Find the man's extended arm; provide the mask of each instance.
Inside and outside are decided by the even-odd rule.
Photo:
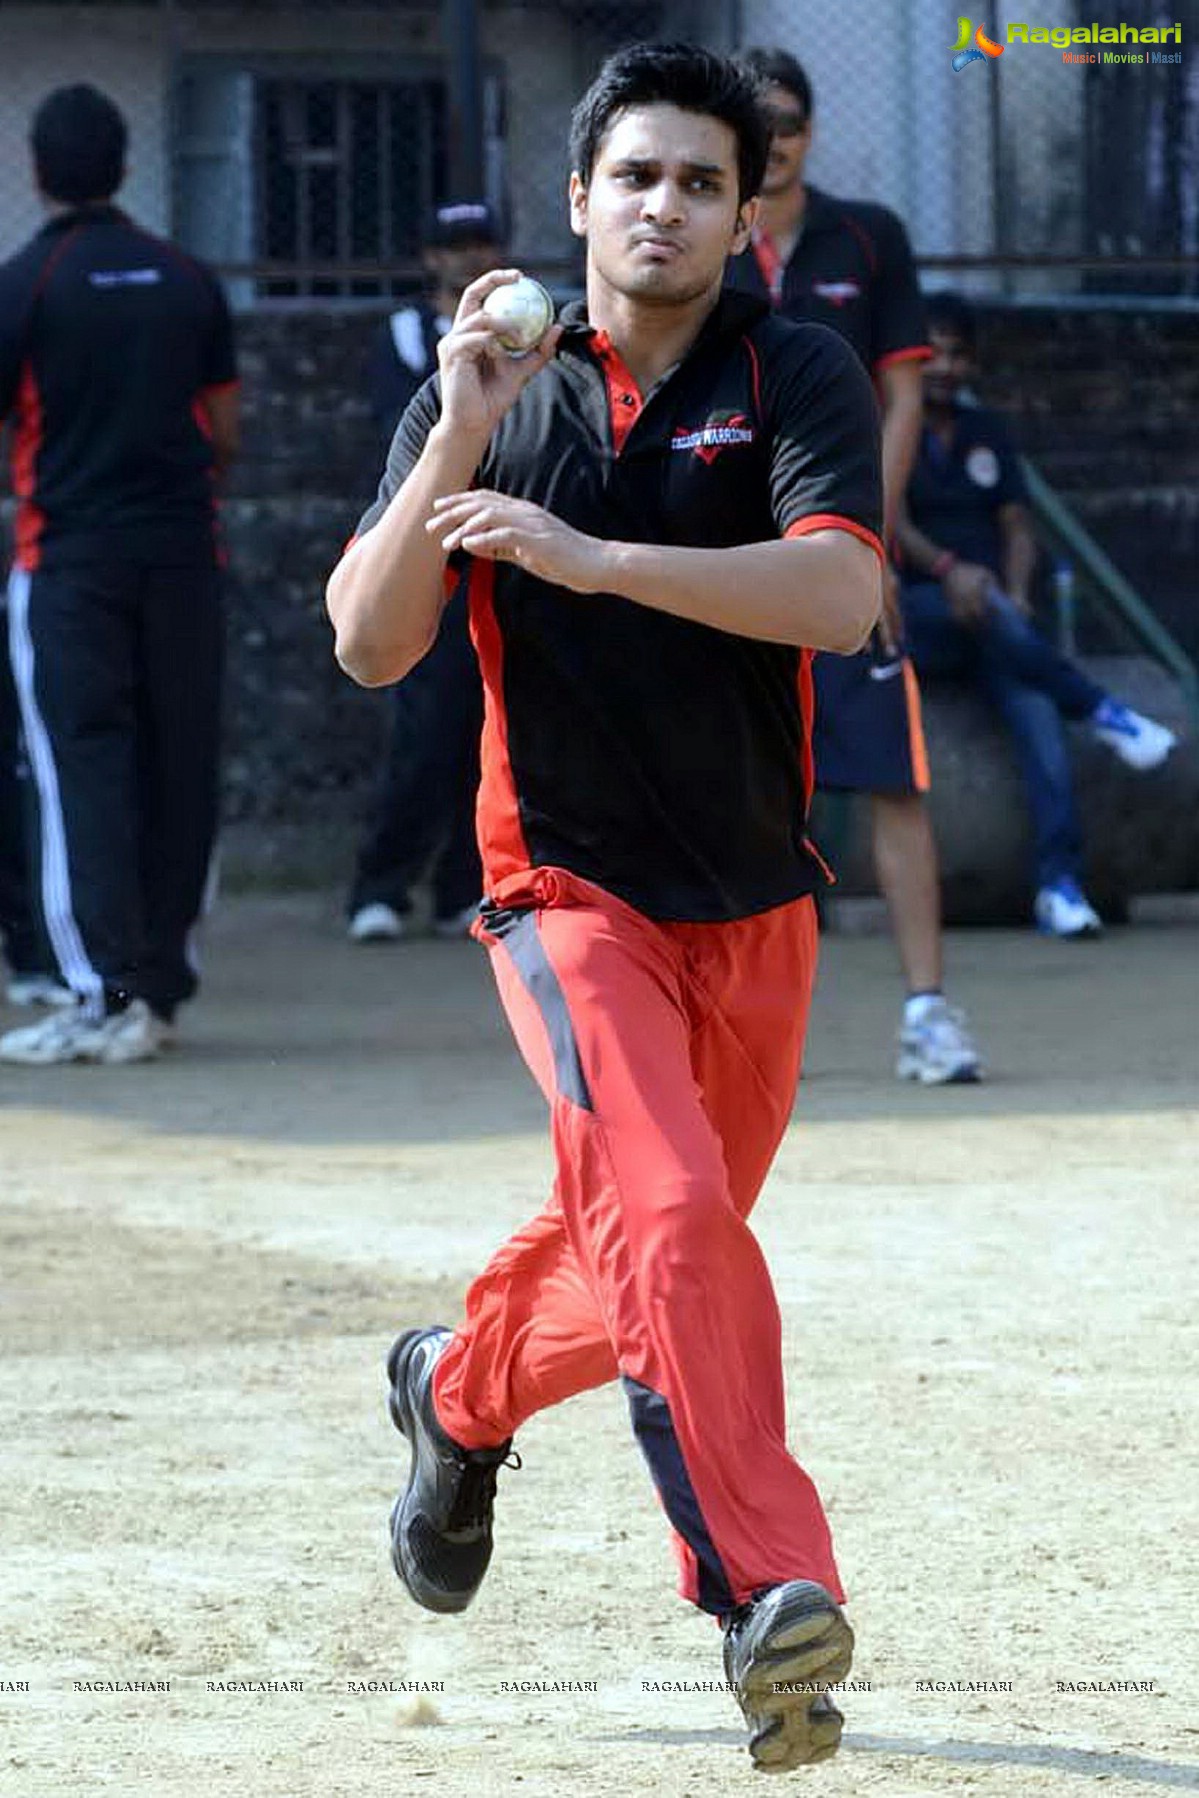
[[[214,459],[214,471],[218,480],[223,479],[237,456],[240,445],[240,414],[239,387],[235,380],[204,390],[199,395],[198,403],[205,416]]]
[[[1030,587],[1037,558],[1036,540],[1027,509],[1023,504],[1012,502],[1000,507],[997,515],[1002,541],[1003,584],[1008,595],[1020,609],[1027,612],[1030,608]]]
[[[608,592],[651,608],[746,637],[848,653],[861,647],[877,618],[881,599],[879,557],[870,543],[841,528],[823,528],[783,539],[726,548],[694,548],[608,541],[583,534],[533,503],[484,490],[473,490],[435,501],[427,532],[442,548],[512,562],[541,579],[583,594]]]
[[[922,423],[922,364],[915,359],[890,362],[879,371],[878,380],[883,410],[882,429],[882,454],[884,513],[884,540],[889,543],[897,527],[900,503],[916,460]]]

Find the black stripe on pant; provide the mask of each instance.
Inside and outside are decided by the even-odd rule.
[[[164,1018],[196,990],[188,938],[202,908],[217,823],[223,622],[219,571],[213,567],[91,564],[13,575],[9,590],[12,659],[37,799],[38,889],[49,937],[65,979],[94,1006],[121,995],[141,996]]]

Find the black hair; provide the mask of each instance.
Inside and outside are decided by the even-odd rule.
[[[794,96],[799,103],[805,125],[811,119],[813,112],[813,93],[810,80],[798,59],[784,49],[776,47],[767,48],[754,46],[743,52],[739,60],[760,86],[771,85],[781,86]]]
[[[87,83],[54,89],[39,105],[32,124],[30,139],[38,185],[49,198],[60,203],[78,205],[109,199],[122,183],[128,132],[120,111],[108,96]]]
[[[618,114],[630,108],[658,103],[672,105],[689,112],[715,117],[733,129],[737,140],[739,202],[758,194],[766,167],[769,137],[755,82],[736,62],[687,43],[636,43],[610,55],[572,113],[570,137],[571,165],[586,185],[604,137]]]
[[[956,337],[971,354],[976,350],[977,328],[974,310],[968,301],[956,291],[943,290],[928,296],[926,303],[926,324],[930,332],[936,331]]]

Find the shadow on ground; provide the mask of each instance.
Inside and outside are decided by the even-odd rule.
[[[314,1144],[460,1141],[545,1131],[545,1107],[517,1056],[498,1004],[484,952],[473,943],[421,940],[386,946],[350,946],[330,900],[300,896],[238,899],[224,903],[208,933],[203,997],[182,1016],[181,1046],[158,1062],[128,1068],[0,1069],[0,1097],[10,1106],[140,1123],[151,1130]],[[1199,1071],[1199,924],[1183,921],[1118,930],[1099,943],[1061,945],[1022,931],[951,932],[947,945],[949,996],[967,1007],[989,1074],[981,1087],[917,1088],[896,1083],[891,1067],[901,991],[892,944],[886,937],[831,937],[825,942],[797,1116],[809,1121],[903,1118],[960,1120],[1001,1116],[1169,1110],[1191,1104]]]

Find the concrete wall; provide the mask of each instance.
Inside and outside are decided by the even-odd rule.
[[[28,132],[39,99],[55,87],[87,80],[108,92],[123,111],[130,129],[129,176],[123,199],[129,210],[151,229],[165,229],[169,210],[169,177],[165,112],[165,47],[158,14],[134,8],[0,6],[0,258],[9,254],[44,221],[30,179]]]

